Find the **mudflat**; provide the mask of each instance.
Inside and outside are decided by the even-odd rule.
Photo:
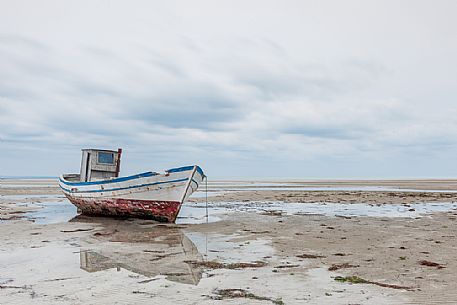
[[[77,215],[76,209],[61,195],[55,180],[0,180],[0,304],[26,304],[31,302],[39,304],[103,304],[107,303],[134,304],[157,302],[166,304],[420,304],[457,303],[457,284],[454,277],[457,272],[457,180],[285,181],[209,181],[207,195],[202,188],[182,209],[177,224],[165,224],[147,220],[129,219],[115,219]],[[206,198],[208,194],[208,218],[206,218]]]

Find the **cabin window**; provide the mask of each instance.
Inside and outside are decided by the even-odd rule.
[[[98,152],[98,163],[107,164],[114,164],[114,154],[112,153],[102,152]]]

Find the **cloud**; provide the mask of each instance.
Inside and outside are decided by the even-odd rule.
[[[13,158],[14,153],[37,150],[64,155],[83,147],[123,147],[141,159],[133,160],[132,167],[141,169],[149,157],[161,164],[200,162],[222,177],[248,168],[252,175],[263,174],[265,165],[277,164],[277,170],[301,174],[300,168],[312,168],[311,164],[332,164],[337,168],[342,160],[355,163],[366,160],[353,171],[364,173],[365,168],[382,171],[369,163],[387,157],[398,163],[413,154],[422,158],[418,164],[437,154],[451,161],[457,132],[455,74],[457,64],[451,53],[444,53],[438,42],[435,48],[422,46],[424,42],[405,29],[398,33],[392,23],[385,27],[388,38],[380,36],[379,28],[385,20],[365,8],[370,17],[351,11],[351,18],[365,21],[365,27],[346,19],[345,11],[329,12],[324,5],[301,7],[292,2],[284,4],[281,22],[273,18],[278,11],[266,2],[253,23],[250,4],[243,13],[237,10],[238,22],[222,11],[187,8],[186,13],[178,18],[172,4],[166,4],[154,10],[144,2],[145,10],[135,7],[136,15],[132,16],[123,4],[113,2],[102,25],[96,13],[102,7],[93,7],[93,14],[83,15],[85,4],[75,4],[73,14],[61,18],[60,29],[49,15],[57,11],[57,3],[45,2],[47,10],[38,12],[19,10],[16,20],[0,14],[7,26],[0,28],[0,145],[8,152],[9,160],[0,157],[0,161],[19,165],[21,160]],[[441,35],[453,35],[453,30],[439,31],[446,24],[437,22],[428,29]],[[313,173],[317,175],[334,175],[330,169],[321,173],[317,167]],[[382,7],[378,12],[384,17],[389,16],[389,9]],[[312,12],[322,14],[322,25],[313,17]],[[403,21],[394,16],[391,22],[401,27]],[[457,46],[446,41],[447,49],[456,51]],[[0,171],[15,174],[13,166]],[[60,165],[54,164],[49,171],[59,171]],[[85,16],[84,31],[78,17]],[[415,14],[425,14],[421,7]],[[402,175],[392,169],[392,175]],[[45,18],[50,24],[41,24]],[[393,48],[391,40],[398,41]]]

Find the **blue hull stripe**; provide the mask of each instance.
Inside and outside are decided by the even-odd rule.
[[[64,180],[60,178],[59,179],[62,183],[71,186],[78,186],[95,185],[106,184],[126,181],[140,178],[156,176],[157,174],[150,172],[144,172],[146,173],[142,173],[130,176],[122,177],[109,180],[98,181],[88,182],[71,182]]]
[[[167,181],[163,181],[145,184],[137,185],[133,186],[116,188],[101,190],[95,190],[79,191],[75,191],[73,192],[69,189],[67,189],[61,186],[60,185],[61,189],[69,193],[90,193],[105,192],[109,192],[113,191],[130,189],[144,187],[155,185],[170,183],[174,183],[186,181],[190,178],[181,178],[183,179],[179,179]]]
[[[185,166],[187,167],[173,168],[165,171],[169,173],[178,172],[193,170],[194,166]],[[205,176],[203,170],[198,166],[196,166],[196,171],[200,173],[202,176],[203,177]]]
[[[72,182],[64,180],[60,178],[59,179],[60,182],[69,186],[76,186],[97,185],[113,183],[114,183],[127,181],[140,178],[150,177],[158,175],[157,173],[149,172],[146,172],[138,174],[135,175],[117,178],[109,180],[98,181],[88,182]],[[193,170],[194,166],[187,166],[185,167],[175,168],[167,170],[166,172],[169,173],[173,173]],[[199,172],[204,178],[204,174],[202,170],[198,165],[196,171]]]

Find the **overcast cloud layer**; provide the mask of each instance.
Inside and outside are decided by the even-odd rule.
[[[16,1],[0,1],[0,175],[58,175],[62,172],[79,170],[80,149],[90,147],[125,148],[124,174],[198,163],[214,178],[249,177],[341,178],[426,177],[454,177],[457,170],[457,1],[122,1]]]

